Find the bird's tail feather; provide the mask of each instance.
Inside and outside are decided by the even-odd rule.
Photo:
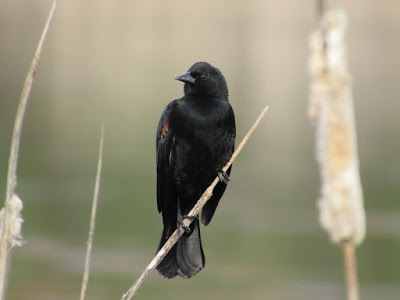
[[[204,267],[205,263],[205,259],[204,254],[201,243],[199,223],[198,219],[195,219],[192,223],[190,227],[191,231],[190,233],[185,233],[180,239],[177,244],[176,255],[177,260],[179,268],[178,269],[178,273],[181,277],[188,278],[192,277],[200,271]]]
[[[177,243],[157,267],[158,272],[164,277],[168,278],[172,278],[178,275],[184,278],[190,278],[199,272],[205,266],[205,258],[201,243],[199,223],[198,219],[195,219],[190,226],[190,233],[184,233]],[[160,241],[159,250],[170,237],[165,235],[165,229]]]

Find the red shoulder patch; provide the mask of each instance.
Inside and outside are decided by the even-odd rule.
[[[164,134],[168,127],[169,126],[170,118],[169,118],[163,127],[161,132],[161,136],[164,135]]]

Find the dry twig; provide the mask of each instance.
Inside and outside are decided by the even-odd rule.
[[[90,226],[87,244],[87,249],[83,276],[81,289],[80,300],[85,300],[86,294],[88,284],[90,269],[90,263],[92,251],[93,241],[95,229],[97,209],[98,198],[99,194],[101,173],[102,167],[103,155],[104,133],[104,126],[102,126],[101,131],[100,143],[99,150],[99,154],[97,170],[95,184],[93,200],[91,214]]]
[[[17,181],[17,175],[16,175],[18,159],[19,147],[22,125],[29,97],[35,74],[37,70],[45,38],[46,38],[51,21],[53,17],[58,0],[54,0],[53,4],[51,8],[35,53],[30,66],[22,91],[20,98],[15,120],[11,144],[8,169],[6,195],[4,208],[4,212],[2,218],[0,252],[0,300],[2,300],[4,296],[5,284],[5,278],[7,263],[7,257],[9,241],[10,237],[8,220],[9,216],[9,204],[15,193],[15,189]]]
[[[130,289],[123,295],[122,300],[128,300],[132,298],[157,266],[172,248],[184,232],[182,225],[181,227],[175,231],[164,245],[159,251],[136,282],[132,285]],[[191,217],[197,216],[202,208],[211,197],[214,189],[220,180],[218,176],[217,176],[209,187],[205,191],[192,209],[182,223],[183,226],[187,227],[190,225],[193,220]],[[269,107],[267,105],[257,119],[249,131],[238,146],[232,155],[231,159],[228,162],[222,169],[222,171],[227,171],[243,148],[261,121],[265,115]]]

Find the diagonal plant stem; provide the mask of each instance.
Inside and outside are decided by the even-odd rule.
[[[17,110],[11,143],[7,179],[6,195],[0,235],[1,235],[0,248],[0,300],[4,299],[5,281],[7,262],[9,231],[9,225],[7,221],[9,210],[8,205],[14,195],[17,179],[16,173],[17,169],[18,158],[20,139],[22,129],[22,125],[29,97],[36,72],[37,71],[44,42],[48,32],[52,18],[53,18],[58,0],[54,0],[53,4],[48,15],[44,28],[37,47],[29,69],[25,81],[21,94]]]
[[[184,220],[182,221],[182,225],[175,231],[146,268],[145,270],[137,280],[123,296],[121,300],[128,300],[132,298],[162,260],[168,253],[183,234],[184,230],[182,226],[187,227],[191,224],[195,216],[197,216],[202,208],[211,197],[214,189],[220,180],[218,176],[217,176],[209,187],[204,192],[200,198]],[[265,115],[269,107],[266,106],[241,142],[235,150],[227,164],[222,169],[222,171],[227,171],[250,138],[253,133]]]
[[[85,263],[84,272],[83,276],[81,289],[80,300],[85,300],[86,294],[89,279],[90,267],[90,263],[93,245],[93,241],[95,229],[98,199],[99,195],[100,183],[101,174],[103,159],[104,130],[104,126],[102,126],[101,131],[100,143],[99,150],[99,154],[97,170],[95,184],[93,200],[91,214],[89,233],[87,244],[87,249]]]

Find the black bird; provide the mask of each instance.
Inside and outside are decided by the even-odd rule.
[[[226,188],[231,168],[225,173],[220,171],[230,158],[234,150],[234,142],[236,133],[234,113],[228,101],[228,90],[225,79],[220,70],[205,62],[197,62],[184,74],[175,79],[184,82],[184,96],[169,103],[162,114],[158,125],[156,139],[157,169],[157,203],[158,209],[162,214],[164,227],[158,250],[162,247],[183,220],[206,189],[218,175],[221,179],[214,190],[213,195],[202,209],[201,221],[204,226],[208,225]],[[190,278],[201,270],[206,265],[200,237],[199,220],[196,218],[157,268],[160,274],[167,278],[172,278],[178,275],[185,278]]]

